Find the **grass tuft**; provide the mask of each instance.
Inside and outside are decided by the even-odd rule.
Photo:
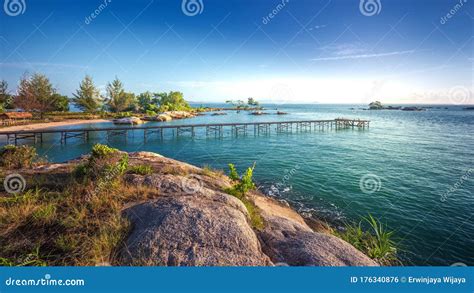
[[[89,266],[101,263],[115,263],[117,250],[128,233],[130,227],[129,222],[121,216],[122,208],[129,203],[154,198],[158,195],[155,190],[144,187],[130,187],[122,184],[121,175],[127,169],[128,157],[117,151],[105,146],[94,147],[90,160],[77,167],[68,180],[64,180],[61,192],[43,187],[50,185],[46,181],[41,188],[27,190],[21,194],[7,197],[0,197],[0,265],[17,266],[32,265],[65,266]],[[104,188],[98,188],[105,181],[114,181],[117,183]],[[113,174],[112,178],[106,175]],[[83,180],[78,180],[77,176]]]
[[[149,165],[137,165],[133,166],[129,166],[127,173],[131,174],[144,175],[149,175],[153,173],[153,170],[151,166]]]
[[[225,175],[223,170],[220,170],[212,168],[210,165],[204,165],[202,169],[201,175],[202,175],[213,178],[219,178]]]
[[[349,243],[382,265],[395,265],[400,263],[397,254],[398,250],[397,248],[398,244],[394,239],[394,231],[387,230],[386,226],[380,222],[380,221],[369,214],[367,217],[363,217],[359,223],[353,224],[346,224],[344,232],[335,232],[337,236]],[[365,226],[368,229],[364,229]]]
[[[35,162],[38,158],[35,148],[30,146],[20,146],[8,145],[1,148],[0,153],[0,166],[8,169],[12,169],[31,168]]]
[[[231,175],[231,179],[235,181],[238,180],[238,182],[231,187],[224,190],[225,192],[238,198],[246,207],[249,213],[252,227],[258,230],[264,229],[265,225],[263,219],[260,214],[260,210],[247,196],[248,191],[255,189],[255,185],[252,178],[253,176],[253,171],[255,167],[255,162],[254,165],[248,168],[241,178],[239,176],[233,164],[229,164],[230,171]],[[232,179],[237,178],[239,179]]]

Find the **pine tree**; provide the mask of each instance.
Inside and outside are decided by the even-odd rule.
[[[25,76],[20,81],[17,95],[15,99],[15,106],[20,108],[26,111],[36,111],[40,113],[42,117],[45,112],[57,110],[55,108],[56,104],[55,93],[56,95],[56,90],[52,85],[48,78],[42,74],[35,74],[29,78]]]
[[[1,80],[0,83],[0,107],[3,109],[11,109],[12,107],[12,97],[9,93],[8,88],[8,84],[5,80]]]
[[[98,111],[101,107],[102,103],[99,91],[94,85],[92,78],[90,76],[86,75],[80,84],[79,88],[74,95],[73,101],[77,107],[83,111],[92,113]]]
[[[125,92],[122,83],[117,77],[113,82],[108,84],[107,87],[108,105],[111,111],[116,112],[122,112],[127,110],[134,106],[135,96],[134,94]]]

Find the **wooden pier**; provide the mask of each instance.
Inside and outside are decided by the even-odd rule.
[[[84,141],[88,141],[91,133],[104,133],[107,139],[115,137],[123,137],[126,141],[129,133],[142,132],[145,143],[154,134],[163,139],[165,131],[171,131],[176,137],[183,136],[188,136],[195,137],[198,129],[204,129],[206,137],[212,136],[217,137],[223,137],[227,129],[232,136],[244,136],[253,132],[254,135],[269,134],[272,132],[279,133],[301,132],[309,132],[318,130],[355,128],[360,129],[369,128],[370,120],[338,118],[333,120],[282,121],[262,122],[234,123],[202,124],[162,125],[131,127],[86,128],[70,129],[21,130],[19,131],[0,131],[0,137],[5,136],[7,144],[12,144],[16,145],[20,142],[25,142],[42,143],[44,135],[49,134],[60,134],[60,144],[66,144],[68,140],[75,139],[80,139]]]

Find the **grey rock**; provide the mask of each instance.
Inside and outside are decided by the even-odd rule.
[[[275,263],[285,263],[291,266],[375,266],[379,265],[348,243],[332,235],[314,232],[308,227],[287,219],[279,217],[266,218],[267,227],[264,230],[259,232],[263,250],[271,259]]]
[[[126,242],[126,246],[122,249],[121,264],[126,265],[181,266],[258,266],[273,265],[268,257],[264,255],[256,235],[249,224],[248,214],[244,205],[237,199],[231,196],[203,188],[204,189],[192,195],[186,194],[179,196],[166,196],[128,208],[123,214],[130,219],[133,228]]]

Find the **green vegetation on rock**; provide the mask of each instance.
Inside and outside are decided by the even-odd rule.
[[[131,174],[144,175],[148,175],[154,172],[151,166],[149,165],[136,165],[134,166],[130,166],[127,171],[127,173]]]
[[[398,250],[396,241],[394,239],[394,231],[389,231],[384,224],[369,214],[368,216],[363,218],[358,224],[346,224],[344,231],[340,232],[335,232],[337,236],[338,236],[352,245],[382,265],[389,265],[400,264],[397,255]]]
[[[38,156],[34,147],[24,145],[22,146],[7,145],[3,147],[0,151],[0,166],[9,169],[16,169],[27,168],[32,167],[38,158]]]
[[[246,172],[240,177],[237,172],[233,164],[229,164],[230,173],[230,177],[233,181],[237,181],[232,187],[225,189],[225,192],[238,198],[245,205],[250,216],[252,227],[259,230],[264,228],[264,222],[261,216],[258,208],[247,195],[248,191],[255,189],[255,185],[253,181],[253,171],[255,167],[255,162],[252,167],[247,168]]]

